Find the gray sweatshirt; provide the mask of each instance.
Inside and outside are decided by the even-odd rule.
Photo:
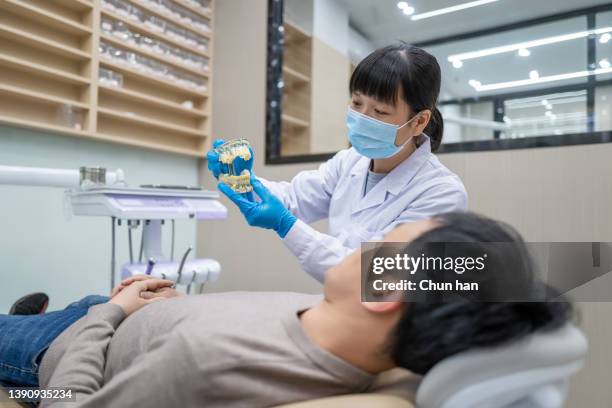
[[[46,402],[41,406],[92,407],[133,407],[140,406],[163,407],[266,407],[327,396],[376,390],[413,397],[419,378],[405,373],[394,373],[386,378],[369,374],[335,356],[311,342],[302,328],[297,312],[308,308],[320,300],[321,296],[290,293],[233,292],[173,298],[148,305],[127,318],[119,305],[102,304],[91,307],[88,314],[75,323],[52,343],[43,360],[40,370],[40,387],[71,387],[76,393],[77,402]]]

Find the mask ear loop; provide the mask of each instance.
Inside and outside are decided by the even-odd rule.
[[[414,117],[410,119],[405,123],[397,128],[396,131],[402,128],[417,118],[420,114],[420,112],[419,112],[413,116]],[[402,149],[411,141],[414,141],[415,137],[413,136],[400,146],[398,146],[400,151]],[[415,141],[415,145],[416,147],[416,143]]]
[[[419,117],[420,113],[421,112],[418,112],[410,119],[405,123],[397,128],[397,130],[401,129],[402,128],[414,120]]]

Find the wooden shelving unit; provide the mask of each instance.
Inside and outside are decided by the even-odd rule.
[[[305,154],[310,153],[311,111],[311,60],[312,40],[311,36],[290,22],[285,21],[284,27],[285,31],[285,46],[283,58],[283,80],[284,84],[282,105],[283,113],[281,119],[282,127],[281,156]]]
[[[211,29],[203,29],[156,7],[146,0],[0,0],[0,122],[45,131],[200,157],[207,151],[209,145],[212,72],[212,54],[214,1],[199,0],[208,7],[206,11],[186,0],[166,0],[174,10],[206,24]],[[101,27],[102,20],[124,33],[129,32],[133,41],[128,41]],[[161,31],[151,24],[151,18],[167,30],[171,27],[172,33]],[[156,52],[152,51],[151,44],[156,44]]]

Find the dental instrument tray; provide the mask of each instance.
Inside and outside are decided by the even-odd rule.
[[[227,209],[218,200],[219,195],[216,191],[158,188],[94,187],[86,189],[66,191],[66,197],[74,215],[97,216],[110,216],[118,219],[149,220],[177,219],[182,218],[203,220],[216,219],[223,219],[227,217]]]

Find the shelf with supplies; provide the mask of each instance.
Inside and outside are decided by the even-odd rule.
[[[211,40],[210,36],[203,36],[196,34],[162,18],[158,18],[147,14],[143,14],[137,7],[132,5],[125,0],[101,0],[102,7],[101,11],[102,15],[124,23],[133,30],[141,34],[145,34],[159,40],[167,42],[186,50],[202,54],[204,56],[208,56],[207,51]],[[123,9],[118,8],[119,4]],[[130,14],[131,11],[136,14]]]
[[[106,43],[110,44],[119,48],[123,48],[128,50],[170,65],[178,69],[186,71],[194,75],[208,77],[208,73],[209,69],[197,69],[192,66],[188,66],[182,63],[172,59],[170,59],[161,54],[142,49],[129,43],[125,43],[114,37],[102,34],[100,38]]]
[[[150,0],[127,0],[135,6],[159,18],[164,19],[177,26],[181,26],[197,35],[210,38],[210,30],[209,17],[202,17],[192,12],[175,1],[161,1],[161,2]],[[171,8],[177,11],[170,11]]]
[[[0,0],[0,122],[16,126],[198,157],[202,157],[209,145],[211,97],[210,83],[212,76],[213,0]]]
[[[175,0],[175,3],[179,4],[188,9],[199,16],[204,17],[210,19],[212,18],[212,2],[207,0]]]

